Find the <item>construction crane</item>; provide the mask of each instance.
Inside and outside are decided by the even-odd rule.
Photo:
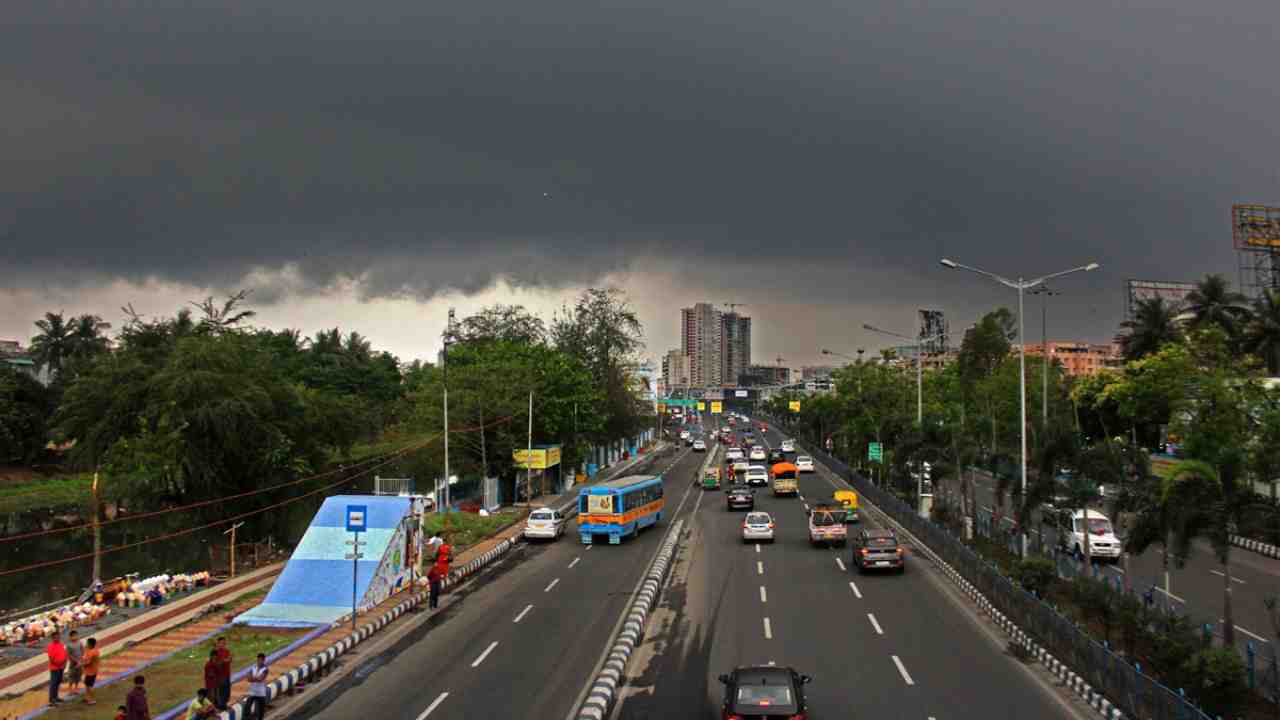
[[[723,303],[722,305],[729,308],[730,313],[735,313],[737,307],[748,305],[744,303]]]

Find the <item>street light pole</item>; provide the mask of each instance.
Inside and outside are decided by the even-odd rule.
[[[1063,295],[1061,292],[1053,291],[1045,284],[1031,291],[1031,294],[1043,296],[1042,308],[1042,428],[1047,428],[1048,400],[1048,372],[1050,360],[1047,344],[1047,297]]]
[[[944,258],[939,261],[943,266],[952,269],[961,269],[985,276],[1018,292],[1018,335],[1020,370],[1019,396],[1020,400],[1021,487],[1022,497],[1026,498],[1027,486],[1026,425],[1025,349],[1023,333],[1023,297],[1024,291],[1043,285],[1047,280],[1078,272],[1089,272],[1101,266],[1096,262],[1043,276],[1030,280],[1019,279],[1015,281],[987,271]],[[1025,527],[1020,527],[1021,543],[1021,556],[1025,558],[1027,554],[1027,535]]]

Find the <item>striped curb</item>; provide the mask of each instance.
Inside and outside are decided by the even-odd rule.
[[[1002,613],[974,586],[949,564],[886,513],[865,499],[867,509],[871,510],[884,521],[909,538],[965,594],[1020,646],[1058,678],[1061,683],[1075,693],[1106,720],[1125,720],[1121,711],[1080,677],[1048,652]],[[826,468],[833,477],[840,477]]]
[[[1255,552],[1273,558],[1280,558],[1280,547],[1257,540],[1237,535],[1230,535],[1230,543],[1234,546]]]
[[[616,695],[617,687],[621,683],[627,662],[636,647],[643,638],[645,621],[658,596],[677,543],[683,522],[682,518],[674,523],[663,545],[648,572],[635,601],[629,610],[619,635],[608,655],[604,667],[593,683],[587,697],[577,715],[579,720],[601,720],[608,714]]]
[[[287,673],[278,677],[268,687],[268,702],[291,690],[332,663],[339,657],[402,615],[429,598],[429,591],[421,591],[411,596],[385,613],[375,621],[366,624],[350,635],[336,642]],[[521,542],[521,536],[517,535],[503,541],[479,557],[452,571],[441,584],[442,589],[453,587],[504,555]],[[246,716],[246,702],[241,700],[218,715],[219,720],[243,720]],[[562,507],[562,511],[571,507],[576,515],[576,498]]]

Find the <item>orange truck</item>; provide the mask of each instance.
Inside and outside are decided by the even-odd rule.
[[[798,468],[790,462],[779,462],[771,466],[770,473],[774,496],[786,495],[793,496],[798,495]]]

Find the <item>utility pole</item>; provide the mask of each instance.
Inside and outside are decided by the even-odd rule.
[[[443,387],[443,400],[444,450],[444,484],[442,509],[447,513],[449,508],[450,494],[449,439],[449,428],[448,377],[447,372],[448,364],[447,357],[451,336],[452,327],[456,311],[451,307],[448,312],[448,317],[442,353]]]
[[[93,581],[95,585],[101,578],[101,557],[102,553],[100,517],[101,513],[99,489],[99,472],[95,470],[92,486],[93,548]]]
[[[1064,293],[1051,290],[1046,284],[1029,291],[1031,294],[1043,296],[1042,307],[1042,434],[1048,427],[1048,370],[1050,362],[1050,357],[1047,345],[1047,297],[1052,296],[1058,296]]]
[[[242,526],[245,522],[240,522],[231,526],[228,530],[224,531],[224,535],[230,534],[229,553],[229,578],[234,578],[236,574],[236,532],[238,528]]]
[[[527,471],[526,482],[527,487],[526,496],[526,501],[532,506],[532,473],[533,467],[532,456],[532,436],[533,414],[533,392],[530,390],[529,397],[527,443],[526,467]]]

